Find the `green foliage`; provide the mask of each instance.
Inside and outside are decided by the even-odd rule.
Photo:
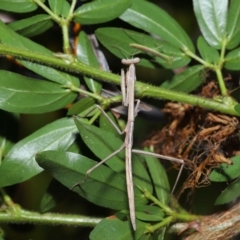
[[[222,44],[224,44],[224,39],[226,36],[227,14],[228,7],[227,9],[228,1],[226,0],[216,0],[218,1],[212,0],[209,1],[205,0],[193,0],[193,4],[198,23],[202,33],[205,39],[208,43],[211,46],[217,49],[221,49],[222,48]]]
[[[67,114],[70,115],[76,115],[82,113],[84,113],[86,110],[89,111],[89,109],[93,106],[95,102],[93,98],[84,98],[78,101],[70,107]]]
[[[62,88],[62,86],[58,84],[42,80],[31,79],[18,74],[2,70],[0,73],[1,77],[0,82],[0,94],[5,97],[1,99],[0,105],[1,109],[12,112],[23,113],[40,113],[47,112],[62,108],[73,101],[76,97],[76,93],[70,92],[69,90]]]
[[[34,1],[24,0],[18,1],[20,0],[1,0],[0,3],[0,9],[12,12],[23,13],[30,12],[35,10],[39,7],[38,6]],[[42,0],[42,2],[45,2],[45,0]]]
[[[202,84],[203,79],[202,74],[203,72],[201,71],[205,68],[201,65],[196,65],[191,67],[190,67],[181,73],[180,73],[176,75],[170,80],[165,81],[161,86],[164,88],[181,91],[184,92],[190,92],[194,90],[199,86]]]
[[[51,176],[51,180],[40,201],[40,212],[48,212],[64,201],[70,192],[75,192],[79,200],[83,198],[96,205],[117,211],[114,216],[104,218],[90,233],[90,239],[164,239],[165,232],[172,221],[193,220],[192,215],[169,206],[171,189],[165,169],[156,158],[146,156],[142,157],[135,153],[132,156],[137,228],[135,233],[129,220],[129,210],[125,176],[125,155],[123,150],[119,152],[86,176],[86,172],[100,161],[119,149],[124,143],[124,139],[95,105],[99,104],[104,109],[108,109],[112,104],[121,103],[121,94],[116,91],[116,96],[106,97],[101,94],[104,86],[100,80],[120,84],[120,76],[100,70],[104,64],[92,45],[92,38],[83,30],[78,33],[74,55],[71,49],[71,38],[69,29],[72,23],[79,23],[83,25],[94,25],[96,37],[105,48],[119,59],[132,57],[137,53],[141,59],[139,65],[151,72],[162,67],[171,74],[157,87],[139,82],[136,83],[136,99],[145,96],[191,104],[197,106],[204,107],[240,117],[240,105],[229,97],[222,70],[240,70],[240,56],[239,52],[240,34],[240,0],[193,0],[193,8],[201,34],[195,44],[177,21],[164,10],[145,0],[101,0],[89,1],[80,6],[76,5],[77,1],[55,0],[20,0],[0,0],[0,10],[21,14],[17,20],[7,25],[0,20],[0,55],[13,55],[27,72],[19,71],[2,65],[0,71],[0,122],[3,130],[0,130],[0,188],[11,186],[32,179],[44,170]],[[228,203],[240,196],[239,180],[240,172],[239,157],[232,157],[232,165],[222,164],[213,170],[210,176],[212,182],[231,182],[216,200],[217,205]],[[16,124],[20,122],[18,114],[41,114],[63,109],[71,105],[65,112],[68,117],[63,117],[16,141],[11,134],[17,135]],[[204,73],[210,70],[215,73],[220,89],[219,98],[230,101],[220,101],[189,95],[205,82]],[[54,39],[47,47],[28,38],[43,36],[47,31],[51,31],[57,25],[62,32],[62,39],[60,53],[55,51],[56,46],[52,47],[58,39]],[[118,126],[119,120],[108,111],[108,116]],[[116,18],[119,22],[125,21],[124,27],[114,27]],[[177,68],[182,68],[183,72],[173,75],[171,72]],[[81,84],[78,73],[83,73],[84,80]],[[151,73],[147,82],[151,83]],[[196,45],[198,53],[194,52]]]
[[[215,204],[217,205],[224,204],[228,203],[234,200],[235,199],[237,199],[240,195],[239,186],[240,188],[240,182],[239,177],[238,179],[228,186],[220,195],[217,199]]]
[[[16,140],[16,132],[18,127],[19,115],[17,114],[7,112],[3,110],[0,110],[0,125],[5,127],[0,128],[0,141],[1,151],[0,158],[0,162],[2,161],[3,157],[5,157],[9,151],[14,145],[14,143]]]
[[[213,170],[210,176],[210,180],[216,182],[227,182],[232,181],[232,182],[220,195],[217,199],[216,202],[217,205],[222,204],[228,203],[232,201],[240,196],[239,184],[240,168],[240,156],[236,156],[231,159],[232,161],[232,165],[222,164],[218,167]]]
[[[96,35],[99,41],[110,51],[115,55],[120,58],[127,57],[131,57],[132,55],[136,54],[136,50],[129,45],[134,43],[136,44],[140,44],[144,43],[144,49],[141,51],[143,59],[142,58],[139,64],[146,67],[156,68],[156,64],[160,64],[167,68],[171,69],[184,66],[190,62],[190,58],[185,55],[181,50],[168,43],[152,37],[148,35],[132,31],[126,29],[116,28],[100,28],[96,30]],[[156,57],[153,56],[149,60],[149,54],[143,50],[149,48],[155,50],[159,54],[163,54],[169,57],[170,61],[166,61],[166,60],[156,55]],[[119,51],[119,47],[125,51],[123,52]],[[129,54],[126,56],[124,54],[125,52]]]
[[[94,166],[97,162],[92,160],[78,154],[67,152],[62,151],[58,150],[59,151],[47,151],[40,153],[36,156],[36,160],[38,164],[52,174],[55,179],[56,179],[65,186],[77,193],[81,196],[86,198],[90,201],[101,206],[119,210],[123,209],[127,209],[127,197],[125,185],[124,174],[116,174],[115,172],[103,165],[96,169],[93,173],[89,175],[85,182],[80,182],[83,181],[87,170]],[[144,199],[139,198],[139,203],[144,203]],[[75,183],[79,183],[80,184],[74,187]]]
[[[164,169],[157,159],[149,156],[146,156],[145,159],[147,165],[153,182],[156,194],[159,200],[160,198],[162,202],[162,203],[167,204],[169,203],[170,194],[170,188],[168,180],[166,173]]]
[[[43,127],[15,144],[5,157],[1,165],[0,172],[1,177],[0,180],[0,186],[2,187],[12,185],[16,183],[22,182],[40,173],[43,169],[39,167],[35,160],[35,155],[39,152],[50,149],[54,150],[55,149],[67,150],[70,145],[72,144],[75,139],[76,135],[76,128],[72,119],[63,118]]]
[[[68,189],[55,179],[52,179],[52,180],[48,186],[48,187],[41,200],[40,206],[40,210],[43,214],[43,212],[47,212],[61,203],[62,201],[66,199],[67,195],[71,194],[70,193],[70,190]]]
[[[11,29],[22,35],[26,37],[32,37],[40,34],[51,28],[53,25],[53,21],[52,21],[50,16],[46,14],[41,14],[28,18],[13,22],[8,25]]]
[[[238,70],[240,69],[239,65],[240,61],[239,53],[240,49],[238,48],[236,49],[235,49],[231,51],[226,55],[226,59],[225,68],[229,70]]]
[[[163,10],[157,7],[153,4],[146,1],[140,1],[133,0],[131,7],[126,10],[119,18],[125,21],[138,28],[144,31],[155,34],[159,36],[170,44],[174,46],[183,50],[190,50],[194,52],[194,47],[192,42],[188,36],[178,23],[172,18]]]
[[[240,9],[239,2],[238,0],[232,0],[230,6],[227,17],[228,17],[227,22],[227,27],[226,31],[228,34],[228,40],[227,49],[232,49],[238,46],[239,45],[240,37],[240,32],[238,27],[240,22],[240,17],[239,13]]]
[[[112,2],[110,2],[107,0],[102,0],[100,1],[95,1],[88,3],[87,3],[75,10],[74,15],[74,21],[78,22],[82,24],[90,24],[103,23],[112,20],[117,17],[121,15],[129,6],[131,4],[131,0],[116,0]]]
[[[95,239],[99,240],[105,238],[103,239],[109,240],[114,238],[119,240],[126,239],[132,239],[132,232],[131,227],[128,222],[124,222],[117,219],[103,219],[98,225],[91,233],[90,235],[90,239]],[[141,223],[141,224],[138,228],[138,229],[135,233],[135,238],[139,240],[141,236],[145,235],[144,230],[146,226],[146,224]],[[114,231],[109,231],[109,229],[114,229]]]
[[[53,12],[54,13],[57,15],[60,15],[62,12],[65,6],[64,6],[66,1],[64,0],[48,0],[50,8]]]
[[[224,182],[235,179],[236,178],[239,176],[240,164],[240,160],[239,162],[240,157],[238,156],[234,156],[236,157],[231,158],[232,162],[232,165],[224,164],[226,163],[221,164],[220,166],[215,168],[212,172],[210,176],[210,180],[212,181],[219,182]]]
[[[97,68],[99,67],[99,63],[94,52],[91,44],[86,33],[81,31],[78,37],[78,42],[76,51],[76,55],[79,60],[88,65],[91,65]],[[101,83],[100,83],[93,79],[88,77],[84,77],[86,84],[90,90],[91,92],[100,94],[99,93],[101,92]]]
[[[217,64],[220,59],[220,56],[218,51],[210,46],[208,44],[205,39],[201,36],[198,39],[197,44],[199,52],[201,56],[205,61]]]

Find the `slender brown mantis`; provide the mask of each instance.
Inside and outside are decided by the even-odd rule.
[[[135,149],[132,149],[133,143],[133,138],[134,122],[137,112],[138,107],[140,103],[140,100],[135,100],[134,89],[136,79],[135,68],[135,64],[141,60],[138,58],[134,58],[132,59],[123,59],[122,64],[128,65],[129,69],[127,70],[126,75],[123,69],[121,71],[121,82],[122,100],[122,104],[126,107],[128,107],[128,114],[127,123],[125,128],[122,132],[116,125],[108,116],[105,112],[100,106],[96,106],[105,116],[112,124],[119,134],[125,133],[125,138],[124,142],[121,147],[112,153],[93,167],[86,172],[85,179],[82,181],[85,181],[89,174],[99,166],[121,151],[125,148],[126,174],[126,179],[128,199],[129,204],[130,218],[132,225],[133,229],[136,230],[135,204],[134,199],[134,193],[132,171],[132,153],[135,153],[152,156],[163,159],[176,162],[181,164],[181,167],[174,185],[172,191],[173,192],[175,188],[184,166],[184,160],[176,158],[163,155]],[[135,107],[135,101],[137,102]],[[75,184],[74,187],[79,184]]]

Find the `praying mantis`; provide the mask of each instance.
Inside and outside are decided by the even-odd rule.
[[[133,230],[136,231],[135,201],[134,203],[134,186],[132,174],[132,153],[147,155],[179,163],[181,164],[181,166],[174,185],[172,191],[173,192],[176,186],[182,172],[184,165],[184,161],[181,159],[163,155],[135,149],[132,148],[133,144],[133,138],[134,122],[140,102],[140,99],[135,99],[134,90],[136,78],[136,74],[135,65],[140,62],[140,58],[134,58],[132,59],[122,59],[122,64],[129,66],[129,67],[126,73],[122,68],[121,73],[121,83],[122,101],[122,105],[128,108],[128,112],[127,123],[125,128],[122,132],[115,123],[110,119],[106,113],[101,107],[97,105],[96,108],[98,108],[110,122],[120,135],[125,133],[125,138],[124,142],[120,148],[115,151],[108,156],[86,172],[83,182],[86,180],[89,174],[102,164],[120,152],[125,148],[125,160],[126,176],[126,180],[128,199],[130,218]],[[80,183],[76,183],[72,188],[73,188]],[[136,100],[136,105],[134,104]]]

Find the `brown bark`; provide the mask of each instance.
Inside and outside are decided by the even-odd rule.
[[[203,216],[200,220],[188,223],[179,223],[175,224],[170,228],[170,232],[180,234],[182,234],[184,240],[226,240],[231,239],[239,233],[240,233],[240,202],[236,204],[228,210],[208,216]],[[193,230],[195,231],[189,234],[189,230]]]

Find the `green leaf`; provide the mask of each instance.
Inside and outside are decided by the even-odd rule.
[[[154,188],[158,198],[162,203],[167,204],[168,204],[170,196],[170,187],[167,175],[165,170],[162,166],[159,160],[159,159],[149,156],[145,156],[145,160],[147,164],[151,177],[152,180],[154,184]]]
[[[234,106],[234,110],[239,113],[240,113],[240,104],[238,104]]]
[[[50,8],[56,15],[60,15],[62,12],[64,5],[66,1],[67,0],[48,0]]]
[[[49,50],[38,44],[32,41],[31,40],[20,35],[14,31],[9,27],[1,21],[0,22],[1,39],[1,43],[9,46],[18,47],[22,49],[35,51],[36,53],[38,52],[48,54],[52,56],[53,53]]]
[[[40,209],[41,213],[46,212],[50,210],[56,206],[64,200],[69,194],[70,190],[68,189],[59,182],[54,179],[53,178],[49,185],[41,200],[40,207]]]
[[[220,56],[218,51],[215,49],[209,46],[208,44],[202,36],[201,35],[198,39],[197,44],[198,49],[202,58],[207,62],[212,63],[218,63],[219,61]]]
[[[36,52],[37,55],[39,53],[38,52],[42,54],[53,56],[53,52],[52,52],[46,48],[18,34],[8,27],[1,21],[0,21],[1,43],[9,46],[17,47],[22,49],[29,50]],[[45,77],[50,80],[54,82],[56,82],[65,86],[73,85],[77,87],[79,86],[79,81],[77,77],[72,76],[69,74],[59,71],[53,68],[22,60],[23,61],[20,61],[25,67],[35,72],[40,75]]]
[[[81,149],[80,137],[77,136],[76,140],[75,140],[71,146],[66,150],[69,152],[71,152],[79,154],[81,153],[82,147]]]
[[[75,18],[74,16],[74,21],[78,22],[82,24],[97,24],[107,22],[112,20],[121,15],[127,8],[131,3],[131,0],[116,0],[112,1],[106,0],[96,0],[94,1],[89,3],[85,3],[74,12]]]
[[[148,35],[129,30],[116,28],[101,28],[96,30],[96,35],[100,42],[110,51],[115,55],[120,58],[126,57],[130,58],[137,53],[138,49],[137,50],[130,46],[130,44],[142,44],[146,48],[150,48],[157,52],[157,53],[167,55],[171,60],[170,62],[162,58],[149,53],[146,51],[142,50],[140,55],[141,59],[139,65],[152,68],[156,68],[156,63],[160,64],[166,68],[170,69],[175,68],[181,67],[186,65],[190,62],[190,58],[185,55],[181,50],[168,43],[152,37]],[[123,55],[127,54],[127,56]]]
[[[228,203],[236,199],[240,196],[240,179],[238,179],[227,187],[220,195],[217,199],[215,203],[215,205],[219,205],[223,204]]]
[[[232,49],[239,45],[240,39],[240,28],[239,30],[240,22],[240,0],[231,0],[230,3],[230,7],[228,12],[227,27],[226,31],[227,33],[227,38],[228,42],[227,45],[227,49]]]
[[[67,18],[69,14],[70,10],[71,7],[69,2],[68,1],[64,1],[64,2],[61,14],[62,17]]]
[[[76,135],[76,127],[72,119],[63,118],[47,125],[25,138],[18,142],[9,152],[4,159],[0,168],[0,187],[8,186],[25,181],[36,175],[42,171],[42,168],[39,167],[34,158],[37,153],[44,150],[51,150],[60,149],[65,150],[72,144],[75,139]]]
[[[121,59],[124,57],[125,58],[130,58],[137,53],[136,49],[133,48],[129,46],[130,44],[135,42],[136,41],[131,38],[132,34],[139,35],[139,40],[144,40],[152,37],[132,31],[124,29],[114,28],[100,28],[95,31],[95,33],[98,39],[104,47],[105,47],[112,53],[116,56]],[[156,68],[155,67],[154,63],[150,60],[145,57],[150,57],[142,55],[139,65],[152,68]]]
[[[44,32],[53,26],[53,22],[50,16],[46,14],[40,14],[25,19],[13,22],[8,25],[13,31],[17,32],[22,35],[28,37],[32,37],[40,34]]]
[[[172,80],[165,81],[161,86],[161,87],[173,90],[175,90],[183,92],[190,92],[194,90],[203,83],[204,79],[203,78],[203,72],[204,66],[202,65],[196,65],[188,68],[184,71],[179,74],[174,75],[174,76],[172,79]]]
[[[82,122],[77,118],[74,119],[82,139],[92,152],[101,160],[102,160],[117,150],[123,145],[123,141],[121,140],[120,136],[118,137],[113,133]],[[146,189],[150,192],[152,192],[152,187],[150,178],[147,172],[137,154],[132,154],[132,164],[134,180],[134,185],[139,187],[137,189],[135,186],[135,196],[140,196],[141,198],[142,194],[139,188]],[[111,157],[106,163],[111,169],[117,172],[124,173],[125,171],[125,165],[124,161],[125,157],[124,151],[121,152]],[[135,205],[139,205],[139,202],[135,201]]]
[[[227,54],[225,58],[225,62],[224,67],[229,70],[240,70],[240,48],[238,48],[236,49],[231,51]]]
[[[114,134],[101,129],[96,127],[82,122],[77,118],[75,116],[74,120],[82,139],[84,142],[88,147],[98,158],[102,160],[121,147],[123,143],[123,141]],[[106,162],[106,166],[107,165],[112,169],[117,172],[122,172],[122,174],[125,170],[124,163],[125,156],[123,151],[121,151],[121,152],[114,156]]]
[[[188,50],[194,52],[194,47],[192,42],[189,37],[181,27],[170,15],[160,8],[153,4],[149,2],[145,1],[133,0],[131,7],[126,10],[120,17],[120,19],[144,31],[155,34],[163,39],[172,45],[183,50],[183,51]]]
[[[27,68],[36,73],[40,75],[53,82],[60,84],[64,87],[67,87],[73,85],[76,87],[79,87],[80,83],[78,78],[69,74],[53,68],[35,63],[21,60],[20,62]]]
[[[153,192],[153,188],[151,179],[146,169],[141,160],[141,158],[139,154],[134,153],[133,155],[132,153],[132,172],[134,180],[134,185],[141,189],[144,189],[151,193]],[[137,201],[136,203],[136,207],[138,205]]]
[[[12,113],[1,110],[0,111],[0,127],[1,125],[0,132],[0,167],[3,156],[4,158],[5,156],[13,146],[16,141],[17,137],[16,131],[17,133],[18,131],[18,119],[16,115]]]
[[[211,173],[209,178],[210,178],[211,181],[218,182],[223,182],[232,180],[240,176],[240,156],[238,155],[232,158],[231,157],[232,165],[229,165],[224,163],[215,168]]]
[[[126,221],[124,222],[115,218],[110,219],[106,218],[108,219],[103,219],[93,230],[90,234],[90,240],[103,240],[101,239],[108,240],[120,240],[127,239],[129,240],[134,239],[131,227],[129,223],[129,222]]]
[[[77,94],[70,91],[70,90],[62,88],[59,84],[52,83],[47,81],[28,78],[21,75],[15,73],[2,70],[0,73],[0,108],[7,111],[21,113],[40,113],[49,112],[63,107],[72,102],[77,96]]]
[[[0,0],[0,9],[7,11],[13,12],[24,13],[33,11],[37,9],[38,7],[38,6],[34,1],[24,0]],[[43,2],[45,2],[45,0],[40,0]]]
[[[90,41],[89,40],[87,35],[85,32],[81,31],[78,37],[78,42],[76,50],[76,53],[77,57],[79,60],[87,65],[91,65],[93,67],[99,68],[99,63],[93,50],[93,48]],[[101,91],[102,84],[96,80],[93,79],[89,77],[84,76],[84,79],[87,85],[91,92],[99,94]]]
[[[151,240],[152,239],[150,233],[146,234],[145,234],[140,237],[139,240]]]
[[[119,135],[119,133],[117,131],[107,118],[102,114],[101,113],[99,120],[99,124],[100,128],[106,131],[112,132],[113,133],[117,135]],[[117,123],[116,119],[110,111],[108,111],[107,114],[110,119],[117,125]]]
[[[122,221],[116,218],[106,218],[101,221],[93,230],[90,235],[90,239],[93,240],[103,240],[101,239],[108,240],[133,240],[138,239],[143,235],[146,230],[146,228],[147,224],[137,221],[137,228],[136,232],[133,232],[130,222],[124,221]]]
[[[94,105],[95,103],[94,99],[90,97],[86,97],[82,99],[77,102],[72,106],[71,107],[68,111],[67,115],[72,115],[79,114],[84,112]]]
[[[70,189],[76,184],[78,183],[81,185],[76,185],[72,190],[77,193],[81,196],[85,198],[89,201],[101,206],[117,210],[128,209],[128,202],[127,198],[125,177],[123,174],[117,173],[113,171],[109,168],[103,165],[101,165],[89,174],[86,180],[84,181],[87,171],[98,163],[90,159],[81,155],[73,153],[61,151],[45,151],[37,154],[36,159],[37,163],[43,168],[51,174],[51,175],[65,186]],[[145,200],[143,198],[136,196],[138,202],[144,204]]]
[[[165,238],[165,233],[167,228],[165,227],[163,227],[161,232],[158,237],[158,240],[164,240]]]
[[[143,221],[162,221],[164,216],[164,212],[158,207],[154,206],[143,205],[145,206],[140,206],[136,207],[136,218]]]
[[[226,34],[227,16],[228,4],[228,0],[193,0],[194,11],[201,31],[205,39],[208,43],[209,45],[218,49],[221,49],[222,44]]]

